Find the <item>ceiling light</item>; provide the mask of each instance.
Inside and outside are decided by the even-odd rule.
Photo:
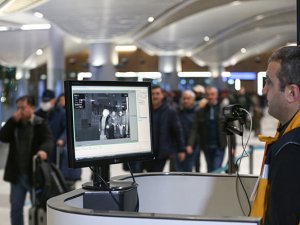
[[[21,80],[23,78],[23,74],[22,74],[21,70],[17,70],[15,76],[16,81],[17,80]]]
[[[0,26],[0,31],[7,31],[8,29],[8,27],[4,26]]]
[[[50,29],[51,27],[51,25],[49,24],[26,24],[28,25],[23,25],[21,26],[21,30],[37,30]]]
[[[231,72],[225,71],[222,72],[222,77],[230,77],[231,76]]]
[[[6,101],[6,97],[2,96],[1,98],[1,102],[5,102]],[[5,123],[6,122],[2,122],[1,127],[3,127]]]
[[[36,52],[36,56],[37,55],[39,56],[43,54],[43,50],[42,49],[38,49]]]
[[[43,18],[45,16],[43,14],[39,12],[35,12],[34,15],[35,17],[39,18]]]
[[[266,76],[266,72],[264,71],[262,72],[258,72],[257,77],[257,94],[260,96],[264,95],[263,94],[263,90],[262,92],[263,88],[263,83],[264,83],[263,81]]]
[[[119,45],[115,47],[115,50],[119,52],[132,52],[137,50],[137,47],[134,45]]]
[[[1,1],[0,13],[3,14],[8,14],[17,12],[24,11],[28,9],[38,5],[39,4],[41,4],[46,1],[44,0],[22,0],[24,1],[16,0],[1,0],[0,3]]]
[[[212,76],[211,72],[179,72],[178,75],[178,77],[210,77]]]
[[[241,4],[241,2],[239,1],[234,1],[230,3],[232,6],[236,6]]]
[[[186,52],[186,56],[188,57],[192,57],[193,53],[192,55],[192,52]]]
[[[233,57],[234,58],[230,59],[230,65],[234,66],[235,65],[236,65],[238,61],[237,58]]]
[[[139,78],[144,78],[153,79],[157,79],[161,78],[162,75],[161,72],[139,72],[137,73]]]
[[[241,89],[241,80],[240,79],[236,79],[235,82],[235,90],[238,91]]]
[[[245,49],[247,48],[241,48],[240,52],[241,50],[241,53],[244,53],[242,54],[246,53],[247,50]]]
[[[40,79],[42,80],[46,80],[47,79],[47,75],[45,74],[41,74]]]
[[[210,40],[209,36],[205,36],[204,39],[204,41],[208,42]]]
[[[151,23],[155,20],[154,17],[148,17],[148,19],[147,19],[149,23]]]
[[[85,78],[91,78],[92,77],[92,73],[90,72],[79,72],[77,76],[77,80],[83,80]]]
[[[297,46],[297,43],[288,42],[287,44],[286,42],[286,46]]]
[[[138,74],[135,72],[116,72],[115,75],[117,77],[128,77],[126,78],[131,77],[138,77]]]
[[[257,15],[255,18],[255,20],[259,21],[260,20],[264,19],[264,16],[262,15]]]

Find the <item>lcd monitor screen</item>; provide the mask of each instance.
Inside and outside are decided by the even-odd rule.
[[[151,84],[147,82],[90,81],[65,81],[66,108],[67,114],[67,133],[69,160],[69,165],[74,168],[133,161],[140,160],[154,159],[155,155],[152,146],[151,109]]]

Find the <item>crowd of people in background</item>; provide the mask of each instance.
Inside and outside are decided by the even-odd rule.
[[[260,96],[253,94],[247,93],[244,87],[237,91],[218,90],[216,86],[209,86],[205,87],[199,84],[194,86],[192,90],[166,92],[160,86],[152,86],[152,110],[153,122],[152,120],[154,149],[158,154],[157,160],[153,162],[136,162],[132,163],[133,172],[141,172],[145,171],[152,172],[162,172],[168,159],[170,163],[169,171],[193,172],[192,171],[200,172],[200,154],[202,150],[207,166],[206,172],[212,172],[222,167],[226,148],[228,146],[226,133],[224,129],[224,123],[223,108],[229,105],[236,104],[241,105],[252,117],[252,129],[256,137],[260,132],[260,122],[263,116],[264,106],[263,101]],[[236,141],[235,135],[231,135],[230,140],[233,148],[232,152],[233,158],[235,155]],[[250,129],[250,118],[246,118],[245,129]]]
[[[222,109],[228,104],[239,104],[252,113],[255,136],[260,132],[260,120],[263,114],[259,99],[246,93],[244,88],[234,94],[227,91],[220,91],[214,86],[203,87],[202,85],[197,85],[191,90],[186,90],[182,93],[178,91],[172,93],[164,91],[160,86],[152,86],[152,111],[153,147],[158,154],[156,160],[143,162],[131,162],[132,172],[162,172],[168,160],[170,164],[170,171],[192,172],[193,171],[200,172],[200,152],[203,151],[207,164],[207,172],[212,172],[222,166],[226,145],[226,134],[223,129],[223,122]],[[56,97],[54,91],[48,89],[43,92],[41,104],[36,111],[34,97],[27,95],[17,99],[17,110],[0,131],[0,140],[10,143],[10,152],[4,178],[12,184],[11,195],[11,212],[12,224],[21,224],[23,217],[23,209],[26,192],[30,191],[31,177],[32,156],[38,154],[41,159],[45,159],[57,165],[67,181],[70,190],[75,189],[75,182],[81,178],[81,170],[68,168],[66,130],[66,114],[64,93]],[[99,124],[100,140],[107,139],[128,137],[129,133],[125,111],[111,111],[103,109],[97,120]],[[12,165],[18,165],[17,167],[11,168]],[[24,146],[28,146],[24,152]]]

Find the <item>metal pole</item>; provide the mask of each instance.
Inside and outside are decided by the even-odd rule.
[[[228,151],[228,174],[232,174],[234,173],[233,166],[233,150],[231,140],[231,135],[227,135]]]
[[[249,157],[249,173],[252,174],[253,174],[253,159],[254,147],[255,146],[251,145],[248,147],[250,148]]]

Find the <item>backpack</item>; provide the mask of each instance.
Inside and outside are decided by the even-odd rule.
[[[46,204],[48,199],[55,196],[62,194],[68,191],[67,185],[65,180],[61,172],[54,164],[47,161],[36,160],[38,161],[36,167],[36,169],[33,174],[33,187],[34,191],[33,195],[35,195],[35,203],[34,203],[37,207],[41,207],[45,209],[46,209]]]

